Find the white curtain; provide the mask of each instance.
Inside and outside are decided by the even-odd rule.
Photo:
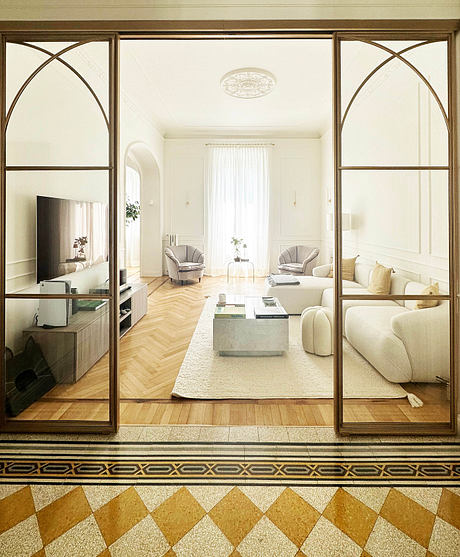
[[[234,236],[243,239],[247,246],[246,255],[254,264],[257,276],[267,275],[269,268],[269,201],[270,179],[270,147],[258,146],[208,146],[205,182],[207,200],[206,209],[206,251],[205,255],[206,273],[212,275],[225,275],[227,262],[234,258],[234,250],[230,240]]]
[[[140,218],[138,218],[134,221],[130,220],[126,225],[126,233],[125,240],[126,244],[125,249],[126,256],[125,257],[127,267],[136,267],[140,266]],[[137,201],[140,203],[140,175],[138,171],[130,166],[126,166],[126,184],[125,193],[126,201],[133,203]]]

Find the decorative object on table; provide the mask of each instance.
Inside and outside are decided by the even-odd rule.
[[[126,204],[126,214],[125,216],[126,220],[126,224],[128,225],[132,222],[134,222],[139,218],[140,214],[140,205],[139,201],[135,200],[137,201],[131,202],[128,197]]]
[[[168,274],[172,282],[174,280],[181,281],[182,285],[185,280],[198,279],[200,283],[205,268],[204,261],[204,255],[200,249],[187,245],[180,245],[178,246],[172,246],[165,248],[165,252]]]
[[[216,305],[214,316],[215,319],[232,319],[236,318],[243,319],[246,317],[246,310],[245,306],[241,307],[242,306],[229,306],[231,305],[222,306]]]
[[[218,296],[218,305],[225,306],[226,304],[226,294],[224,293],[220,293]]]
[[[73,261],[82,261],[86,261],[86,255],[84,250],[86,245],[88,244],[88,237],[86,236],[83,236],[75,238],[73,245],[73,249],[75,250],[75,256]],[[68,261],[72,261],[73,260],[66,260]]]
[[[106,300],[80,300],[79,303],[79,310],[82,311],[96,311],[102,308],[107,302]]]
[[[9,416],[17,416],[34,402],[39,399],[56,385],[56,380],[47,362],[44,357],[39,345],[38,345],[31,336],[26,340],[24,351],[16,355],[7,347],[5,347],[6,389],[6,411]]]
[[[278,261],[278,268],[280,273],[283,273],[299,275],[312,275],[312,270],[316,265],[316,261],[319,255],[319,249],[301,245],[296,245],[283,250],[279,256]]]
[[[231,243],[234,247],[234,261],[237,262],[241,261],[240,247],[242,246],[244,241],[243,238],[238,238],[234,236],[231,240]]]

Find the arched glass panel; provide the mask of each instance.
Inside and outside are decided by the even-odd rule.
[[[11,113],[7,129],[7,165],[108,165],[108,130],[104,116],[93,95],[88,88],[74,72],[59,61],[55,59],[40,71],[27,86],[19,98]],[[18,93],[18,84],[22,85],[33,70],[50,57],[43,53],[26,46],[12,44],[7,47],[7,88],[8,112],[12,108],[11,103]],[[108,82],[108,43],[98,43],[96,47],[89,45],[82,45],[68,52],[69,62],[74,67],[75,60],[87,67],[86,75],[93,74],[90,78],[96,85],[94,92],[101,95],[101,102],[107,114]],[[48,42],[39,45],[49,51]],[[95,67],[100,68],[100,76],[96,72]]]
[[[434,97],[426,85],[414,71],[400,60],[395,58],[387,63],[368,80],[356,96],[351,105],[342,104],[342,116],[346,114],[342,132],[343,143],[342,164],[346,166],[365,165],[448,165],[448,132],[443,115]],[[420,46],[417,59],[438,58],[438,53],[427,46]],[[343,74],[342,87],[349,88],[347,76]],[[407,52],[407,57],[414,55],[417,49]],[[381,52],[376,46],[367,46]],[[351,83],[355,82],[352,76]]]
[[[339,430],[351,432],[451,432],[455,426],[451,403],[451,384],[455,367],[454,340],[456,322],[453,314],[456,286],[453,256],[452,165],[448,142],[453,123],[448,113],[448,40],[427,43],[431,40],[377,40],[370,35],[359,41],[339,41],[340,57],[337,97],[341,99],[336,124],[338,146],[336,164],[338,205],[344,222],[335,248],[341,255],[341,265],[345,273],[344,259],[355,259],[354,279],[336,291],[337,339],[336,368],[341,399],[336,408]]]

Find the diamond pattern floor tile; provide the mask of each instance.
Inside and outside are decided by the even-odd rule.
[[[377,513],[368,507],[344,490],[339,488],[322,515],[326,518],[346,534],[360,546],[364,546],[374,525],[377,518]]]
[[[210,511],[209,515],[215,523],[227,537],[233,546],[237,546],[241,541],[251,530],[260,519],[263,513],[259,509],[239,488],[235,487]]]
[[[108,547],[117,540],[140,521],[148,515],[147,509],[139,496],[133,486],[114,498],[93,513]]]
[[[391,490],[387,497],[381,510],[380,515],[425,548],[427,548],[430,540],[430,536],[434,523],[435,515],[420,505],[397,490]]]
[[[185,487],[182,488],[165,501],[152,512],[152,516],[170,545],[173,546],[189,531],[201,520],[206,513],[202,507]]]
[[[0,490],[0,522],[5,530],[0,535],[0,556],[5,557],[126,557],[277,557],[355,557],[455,557],[460,556],[459,504],[460,498],[455,488],[429,488],[417,486],[405,488],[361,488],[246,486],[96,486],[49,486],[42,485]]]
[[[49,544],[68,530],[86,518],[91,514],[91,509],[81,487],[77,487],[62,497],[53,502],[37,512],[37,517],[43,542],[45,545]]]
[[[283,492],[268,510],[266,516],[298,547],[300,547],[320,517],[320,513],[316,510],[296,493],[289,488],[283,491]]]
[[[258,557],[262,556],[267,557],[294,557],[297,552],[297,546],[278,528],[266,517],[264,516],[254,527],[242,541],[237,548],[242,557]]]

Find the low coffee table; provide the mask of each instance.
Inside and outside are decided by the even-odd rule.
[[[261,302],[261,297],[245,297],[246,318],[213,318],[213,349],[223,356],[271,356],[282,355],[289,347],[289,318],[256,318],[254,310],[256,305]],[[276,299],[277,306],[282,307]]]

